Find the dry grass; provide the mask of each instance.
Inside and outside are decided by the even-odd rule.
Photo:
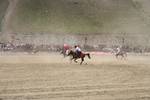
[[[36,55],[16,54],[15,55],[11,54],[0,55],[0,97],[4,100],[150,100],[150,67],[149,56],[129,56],[127,60],[117,60],[112,56],[95,56],[93,55],[91,60],[86,59],[87,64],[80,65],[73,62],[70,64],[68,57],[64,59],[61,55],[57,54],[51,54],[41,53]]]

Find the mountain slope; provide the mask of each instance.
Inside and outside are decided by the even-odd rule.
[[[150,25],[149,23],[150,19],[146,17],[148,17],[148,13],[150,13],[146,5],[150,4],[147,0],[143,0],[143,2],[139,0],[19,0],[18,5],[17,3],[15,11],[11,17],[10,23],[10,27],[13,32],[22,33],[31,33],[29,32],[36,33],[125,33],[149,33],[150,31],[149,27]],[[145,11],[143,14],[143,10]]]
[[[2,29],[1,30],[2,24],[4,22],[2,22],[5,15],[6,10],[8,6],[8,1],[6,0],[0,0],[0,32]]]

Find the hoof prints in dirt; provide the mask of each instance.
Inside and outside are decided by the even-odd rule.
[[[20,100],[29,99],[27,100],[38,99],[55,98],[68,98],[72,97],[76,98],[80,98],[88,96],[94,96],[92,97],[98,96],[106,99],[117,100],[117,99],[122,100],[126,100],[130,99],[134,100],[148,99],[146,100],[150,99],[150,86],[147,84],[142,84],[142,87],[141,84],[127,84],[125,85],[99,85],[91,86],[87,85],[81,86],[75,86],[57,87],[39,88],[14,89],[7,89],[3,91],[0,95],[0,97],[4,98],[4,100],[9,100],[22,99]]]

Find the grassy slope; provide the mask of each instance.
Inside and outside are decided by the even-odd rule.
[[[6,9],[7,9],[8,4],[7,0],[0,0],[0,30],[1,32],[2,21],[4,17]]]
[[[44,32],[55,33],[103,33],[101,32],[110,33],[119,33],[123,32],[132,33],[145,33],[150,32],[149,28],[149,24],[147,24],[147,20],[143,22],[143,18],[145,20],[140,10],[141,4],[137,5],[133,4],[132,0],[20,0],[16,10],[17,10],[12,17],[12,21],[11,23],[13,27],[11,28],[16,32],[27,32],[40,33]]]

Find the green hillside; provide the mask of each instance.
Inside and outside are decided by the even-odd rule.
[[[149,33],[150,31],[149,25],[150,20],[146,14],[150,12],[142,12],[144,11],[149,11],[144,9],[150,9],[148,8],[143,9],[143,5],[148,3],[150,4],[147,0],[143,0],[144,2],[139,1],[141,0],[20,0],[17,4],[14,12],[9,23],[11,27],[7,27],[9,28],[13,31],[19,33],[73,33],[120,33],[124,32],[129,33]],[[4,1],[6,0],[1,0],[0,2]]]
[[[2,23],[6,10],[8,6],[8,1],[6,0],[0,0],[0,30],[1,32]]]

